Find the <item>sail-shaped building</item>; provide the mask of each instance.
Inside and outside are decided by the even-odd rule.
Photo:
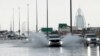
[[[75,21],[76,20],[75,24],[78,29],[81,29],[86,27],[86,24],[84,16],[81,9],[79,8],[77,11],[76,17]]]

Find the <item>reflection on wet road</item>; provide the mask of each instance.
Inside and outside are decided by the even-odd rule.
[[[100,51],[99,46],[95,47],[89,47],[91,46],[87,47],[87,56],[99,56],[100,55]]]
[[[21,43],[20,46],[18,46],[13,43],[2,43],[4,44],[0,44],[0,56],[99,56],[100,55],[100,51],[99,46],[92,46],[86,47],[79,45],[73,45],[61,47],[48,47],[44,46],[46,47],[41,47],[27,46],[26,47],[22,45],[25,43]],[[29,45],[29,43],[26,43],[26,45]]]
[[[91,45],[87,47],[82,44],[84,43],[80,43],[81,38],[77,36],[72,36],[68,35],[64,37],[66,38],[62,39],[63,43],[62,47],[48,47],[48,43],[49,43],[45,36],[42,34],[37,34],[33,33],[35,34],[31,34],[29,39],[25,40],[0,40],[0,56],[100,56],[100,51],[99,46],[95,46]]]

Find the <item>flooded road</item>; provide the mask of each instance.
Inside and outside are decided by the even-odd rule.
[[[99,46],[95,46],[91,45],[87,47],[83,45],[83,44],[79,42],[80,40],[80,38],[76,36],[65,36],[66,38],[62,40],[64,42],[62,46],[63,47],[48,47],[48,42],[44,36],[40,34],[37,35],[36,33],[36,35],[32,34],[33,35],[35,36],[33,36],[30,38],[29,39],[31,40],[0,40],[0,56],[100,56],[100,51]]]
[[[1,43],[0,46],[0,56],[100,56],[100,51],[99,46],[94,46],[92,45],[88,47],[86,47],[81,44],[74,44],[76,45],[73,44],[60,47],[54,47],[40,46],[37,47],[32,45],[32,43],[26,43],[19,41],[21,42],[11,43]]]

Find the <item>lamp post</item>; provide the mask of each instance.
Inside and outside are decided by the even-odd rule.
[[[38,9],[37,4],[37,0],[36,1],[36,32],[38,32]]]
[[[72,0],[70,0],[70,31],[72,34]]]
[[[48,36],[48,0],[47,1],[47,38]]]
[[[20,36],[20,8],[18,8],[19,10],[19,38]]]
[[[10,19],[10,33],[12,30],[12,19]],[[1,29],[1,24],[0,27]]]
[[[1,23],[0,25],[0,31],[1,29]]]
[[[13,33],[14,31],[14,7],[13,9]]]
[[[27,33],[29,37],[29,4],[27,4]]]

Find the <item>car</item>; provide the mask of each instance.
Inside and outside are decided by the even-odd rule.
[[[49,46],[61,46],[61,37],[57,34],[49,34],[48,37],[49,42]]]
[[[97,35],[95,34],[85,34],[84,38],[85,40],[85,44],[87,45],[92,44],[96,45],[99,39]]]

